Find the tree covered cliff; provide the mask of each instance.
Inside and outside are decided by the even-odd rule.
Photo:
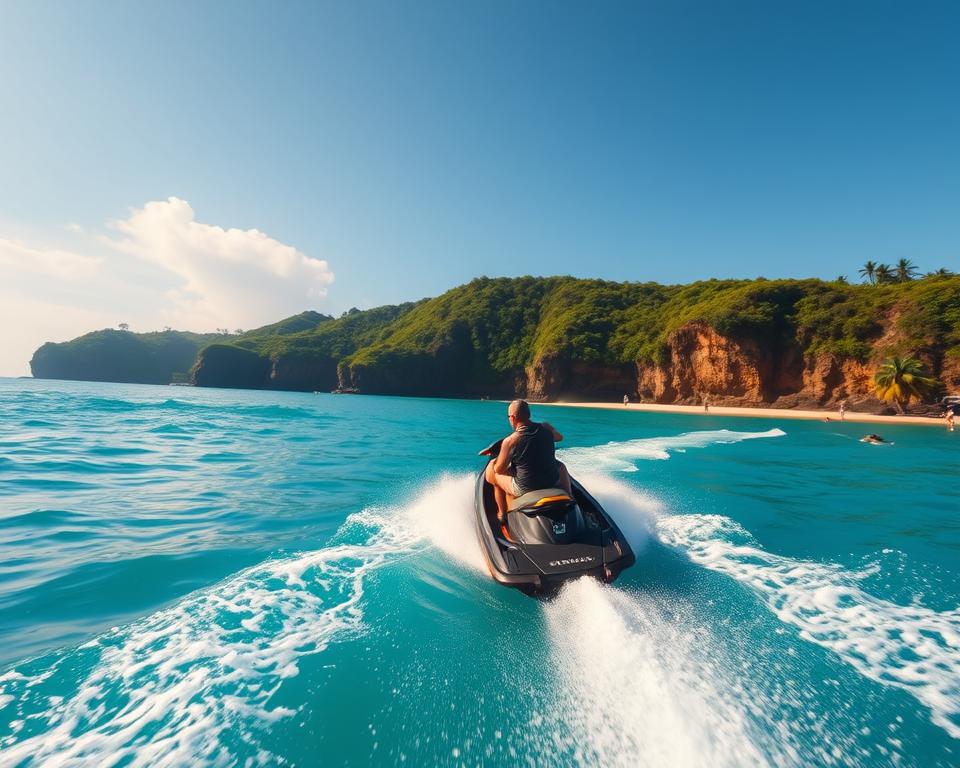
[[[352,312],[303,325],[292,319],[238,336],[223,338],[200,349],[191,372],[197,385],[323,390],[350,385],[368,393],[462,396],[526,396],[536,399],[619,397],[626,391],[663,402],[692,402],[706,395],[718,403],[820,404],[840,399],[870,399],[870,374],[887,354],[917,355],[949,387],[960,386],[960,277],[942,275],[898,283],[853,286],[843,281],[801,280],[713,280],[669,286],[652,283],[622,283],[566,277],[479,278],[434,298],[413,303]]]
[[[247,336],[266,338],[308,330],[333,318],[316,312],[309,311],[237,336],[220,333],[203,334],[169,330],[145,333],[108,329],[95,331],[63,343],[47,343],[38,348],[30,362],[33,377],[40,378],[158,384],[189,380],[191,370],[201,349],[213,343],[243,339]]]
[[[201,348],[224,337],[218,334],[197,334],[188,332],[168,331],[149,333],[135,333],[123,330],[104,329],[92,332],[67,342],[59,343],[46,343],[36,350],[30,362],[33,377],[40,378],[158,384],[167,384],[180,376],[185,381]]]

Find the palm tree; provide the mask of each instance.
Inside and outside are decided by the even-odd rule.
[[[871,284],[875,284],[875,274],[878,265],[869,259],[865,264],[863,268],[859,270],[859,274],[867,279]]]
[[[914,358],[903,358],[895,356],[887,359],[878,369],[874,377],[875,391],[882,400],[895,403],[899,412],[903,414],[906,406],[912,398],[921,399],[933,389],[937,383],[935,379],[926,375],[920,361]]]
[[[876,284],[886,284],[894,281],[894,273],[890,266],[885,264],[879,264],[874,271],[874,276]]]
[[[909,259],[901,258],[897,263],[897,264],[894,270],[897,282],[907,282],[913,280],[918,271],[916,267]]]
[[[930,278],[931,277],[952,277],[955,273],[945,268],[940,268],[936,270],[925,274],[924,277]]]

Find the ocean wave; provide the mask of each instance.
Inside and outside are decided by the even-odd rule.
[[[249,740],[253,733],[295,713],[269,702],[284,680],[297,675],[299,658],[322,652],[329,644],[366,631],[362,601],[369,573],[431,543],[454,559],[474,570],[483,570],[470,515],[473,475],[441,476],[407,505],[369,508],[348,517],[329,546],[313,552],[266,561],[126,627],[117,628],[75,649],[40,658],[0,675],[0,724],[8,722],[8,732],[0,731],[0,766],[27,765],[61,766],[100,761],[172,767],[196,762],[225,766],[236,761],[229,739]],[[279,757],[257,749],[253,764],[274,764]],[[74,688],[78,694],[67,699],[57,692]]]
[[[159,411],[174,414],[221,415],[224,411],[224,403],[172,398],[160,399],[154,398],[131,400],[120,398],[106,398],[98,396],[80,395],[74,395],[60,399],[64,401],[58,407],[81,413],[85,412],[100,413],[134,413],[144,411]],[[232,403],[229,409],[230,417],[244,416],[272,419],[319,419],[324,420],[336,418],[329,414],[311,408],[293,405]],[[56,424],[44,424],[52,427]]]
[[[598,446],[566,448],[559,452],[559,456],[573,471],[584,470],[598,470],[632,472],[637,470],[636,462],[640,460],[668,460],[672,452],[683,452],[688,449],[704,448],[716,444],[732,444],[747,440],[786,436],[785,432],[777,427],[761,432],[741,432],[724,429],[684,433],[679,435],[636,439],[627,441],[613,442]]]
[[[5,527],[40,527],[49,528],[69,524],[84,517],[81,513],[71,510],[45,509],[36,509],[22,512],[15,512],[5,516],[0,513],[0,519]]]
[[[781,622],[797,627],[801,637],[831,651],[865,677],[883,685],[897,687],[909,693],[930,710],[932,721],[954,738],[960,738],[960,610],[935,611],[919,605],[898,605],[865,592],[860,583],[872,575],[874,568],[853,573],[836,564],[805,561],[768,553],[756,545],[749,533],[733,520],[720,515],[664,515],[657,520],[657,534],[662,541],[683,550],[696,564],[727,575],[755,592]]]
[[[19,664],[0,678],[0,765],[157,764],[270,764],[283,761],[260,748],[260,734],[296,713],[276,703],[278,690],[329,645],[373,630],[375,608],[368,595],[372,573],[432,546],[447,556],[464,579],[499,603],[509,602],[499,587],[489,583],[473,526],[474,473],[429,478],[425,492],[352,514],[324,549],[269,560],[122,628],[114,629],[79,647]],[[785,682],[747,664],[757,647],[725,648],[723,629],[672,594],[657,594],[656,575],[642,577],[653,589],[639,593],[629,587],[635,569],[613,588],[584,580],[572,583],[551,603],[516,602],[525,619],[544,617],[546,630],[534,664],[548,664],[547,691],[529,691],[544,721],[513,723],[519,751],[514,762],[556,759],[558,764],[677,765],[858,764],[857,754],[842,739],[853,730],[817,698],[796,697],[794,685],[817,685],[801,675]],[[774,428],[764,432],[709,431],[565,450],[561,457],[619,523],[638,556],[656,539],[687,554],[695,565],[670,552],[690,573],[705,568],[725,574],[755,590],[781,621],[798,627],[800,636],[833,651],[864,676],[905,689],[927,705],[948,731],[957,722],[958,632],[956,613],[898,606],[865,594],[862,581],[870,572],[852,573],[838,566],[797,561],[763,552],[745,529],[726,517],[671,514],[654,496],[626,485],[620,472],[635,470],[637,461],[668,459],[674,452],[785,434]],[[809,708],[814,738],[783,715]],[[239,460],[243,455],[226,451],[204,453],[208,460]],[[517,663],[508,672],[524,694],[523,668]],[[43,509],[35,522],[69,513]],[[515,650],[521,663],[530,661],[529,648],[516,646]]]
[[[75,649],[28,662],[0,676],[0,723],[7,722],[7,733],[0,732],[0,766],[27,765],[60,766],[101,761],[173,767],[196,762],[220,766],[235,762],[227,736],[245,738],[249,733],[295,713],[270,702],[283,681],[297,674],[299,658],[320,652],[333,641],[365,630],[362,606],[365,581],[371,572],[410,550],[423,537],[417,521],[437,508],[432,493],[406,509],[371,509],[349,516],[330,546],[314,552],[264,562],[124,628],[115,629]],[[258,749],[255,763],[272,764],[276,758]],[[65,688],[78,691],[68,699],[60,694]]]

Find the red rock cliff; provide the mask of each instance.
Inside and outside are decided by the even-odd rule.
[[[704,323],[690,323],[674,332],[668,339],[666,361],[660,364],[637,363],[636,392],[644,400],[666,403],[698,404],[705,398],[716,405],[792,407],[834,406],[843,401],[862,409],[881,410],[887,407],[875,397],[873,379],[875,372],[888,355],[889,348],[896,342],[895,331],[888,332],[875,345],[875,355],[866,362],[825,354],[803,357],[797,345],[783,343],[766,347],[754,339],[724,337]],[[949,392],[960,388],[960,358],[939,359],[929,355],[921,355],[928,368],[942,380]]]

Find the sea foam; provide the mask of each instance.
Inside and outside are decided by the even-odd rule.
[[[565,448],[559,452],[560,457],[572,471],[615,471],[632,472],[637,470],[636,461],[641,460],[668,460],[671,452],[682,452],[688,449],[704,448],[711,445],[736,443],[747,440],[786,436],[785,432],[777,427],[761,432],[742,432],[723,429],[693,432],[672,436],[645,438],[586,447]]]
[[[332,642],[365,631],[362,602],[366,578],[371,572],[414,550],[428,532],[439,542],[458,541],[448,552],[475,566],[479,557],[463,543],[467,477],[442,479],[407,507],[368,509],[349,517],[330,546],[313,552],[271,560],[251,568],[126,627],[113,630],[73,650],[54,656],[45,669],[33,668],[27,675],[15,669],[0,677],[0,710],[13,725],[0,742],[0,766],[26,765],[65,766],[103,762],[158,766],[176,766],[199,762],[212,766],[236,763],[229,739],[252,740],[250,731],[295,714],[269,702],[284,680],[297,675],[299,658],[320,652]],[[77,683],[77,694],[68,699],[51,698],[44,684],[86,665],[88,670]],[[255,763],[272,765],[280,759],[259,749]]]
[[[852,572],[836,564],[800,560],[765,552],[738,523],[720,515],[664,515],[657,520],[657,536],[664,542],[685,551],[696,564],[727,575],[752,590],[783,623],[797,627],[802,638],[828,649],[864,676],[879,683],[903,689],[931,710],[931,720],[954,738],[960,738],[960,610],[937,611],[918,605],[899,605],[869,594],[859,584],[873,571]]]
[[[632,766],[724,766],[765,765],[768,761],[764,749],[757,741],[734,680],[713,664],[704,644],[712,643],[709,633],[679,616],[675,606],[670,612],[655,596],[629,593],[606,587],[592,580],[582,579],[568,585],[554,601],[545,605],[551,657],[557,676],[552,718],[563,723],[559,745],[578,765]],[[778,764],[797,762],[787,751],[777,750]]]

